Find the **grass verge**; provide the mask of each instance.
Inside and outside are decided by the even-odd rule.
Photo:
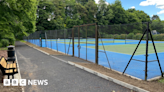
[[[19,41],[25,43],[27,41],[21,40]]]
[[[160,83],[164,83],[164,78],[163,78],[159,80]]]
[[[7,47],[1,47],[0,50],[7,50]]]

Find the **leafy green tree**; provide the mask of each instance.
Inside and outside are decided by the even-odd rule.
[[[65,20],[64,21],[66,29],[67,28],[71,28],[75,25],[79,25],[83,24],[83,20],[80,19],[80,16],[76,9],[76,1],[74,0],[66,0],[65,16]]]
[[[111,5],[110,4],[106,4],[106,1],[104,0],[100,0],[98,6],[98,10],[96,15],[97,19],[97,23],[100,25],[109,25],[110,24],[110,20],[114,17],[113,12],[112,8],[111,10]]]
[[[153,15],[151,19],[152,21],[155,20],[159,20],[160,22],[160,19],[158,15]]]
[[[126,12],[123,8],[121,4],[121,1],[117,0],[116,0],[114,4],[111,5],[111,8],[113,12],[114,10],[113,15],[114,17],[111,19],[110,24],[124,24],[128,23],[128,16]]]
[[[85,8],[89,11],[87,12],[88,14],[87,15],[88,19],[86,23],[95,23],[97,20],[95,16],[96,16],[97,10],[97,6],[94,1],[90,1],[86,3],[85,6]]]
[[[60,0],[43,0],[39,2],[39,4],[37,12],[37,29],[38,31],[43,30],[50,30],[59,29],[63,29],[64,27],[64,22],[65,12],[65,8],[64,10],[65,4]]]
[[[84,21],[83,22],[83,24],[86,24],[88,21],[88,16],[87,18],[88,12],[88,11],[85,6],[81,5],[80,3],[76,3],[75,6],[75,12],[76,10],[79,15],[80,20]]]
[[[155,30],[159,33],[164,33],[164,23],[159,20],[153,20],[151,24],[151,29],[154,30]]]
[[[129,18],[128,19],[129,23],[138,23],[133,25],[132,26],[133,30],[131,31],[134,33],[143,33],[147,27],[147,23],[145,22],[150,22],[150,18],[149,15],[148,15],[143,11],[141,11],[133,9],[129,9],[127,10]],[[144,22],[146,23],[141,23]],[[130,30],[129,28],[128,30]]]
[[[10,44],[14,44],[15,39],[20,39],[24,36],[26,36],[31,33],[36,31],[35,30],[36,26],[35,27],[36,19],[36,12],[38,1],[36,0],[18,0],[1,0],[0,3],[1,8],[0,9],[0,42],[8,40]],[[2,40],[5,39],[7,40]]]

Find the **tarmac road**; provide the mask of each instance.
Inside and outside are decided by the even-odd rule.
[[[26,45],[25,44],[20,42],[16,42],[16,52],[20,69],[20,74],[21,72],[22,79],[33,80],[43,80],[47,79],[48,81],[48,85],[27,85],[23,88],[25,88],[25,92],[134,92],[129,89],[121,86],[112,82],[101,78],[95,75],[89,73],[85,71],[70,65],[54,58],[49,55],[47,55]]]

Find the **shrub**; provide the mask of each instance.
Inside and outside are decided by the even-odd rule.
[[[156,35],[152,35],[154,40],[157,40],[157,33]]]
[[[135,39],[140,40],[143,34],[139,33],[138,34],[137,32],[136,37]]]
[[[2,47],[2,43],[0,41],[0,47]]]
[[[134,33],[130,33],[127,35],[127,39],[132,39],[134,35]]]
[[[108,34],[103,34],[103,38],[108,38]]]
[[[126,39],[126,34],[121,34],[120,37],[120,39]]]
[[[161,34],[157,34],[156,39],[158,40],[162,40],[162,35]]]
[[[109,38],[114,38],[114,36],[115,35],[111,34],[110,33]]]
[[[0,43],[3,45],[0,47],[5,47],[9,45],[9,40],[7,39],[2,39]]]
[[[114,37],[116,39],[120,39],[120,38],[119,34],[115,34]]]
[[[143,40],[146,40],[146,33],[143,38]]]
[[[163,42],[164,38],[164,34],[161,34],[161,39]]]
[[[121,36],[119,35],[118,34],[117,39],[121,39]]]
[[[136,39],[136,35],[133,35],[132,39]]]

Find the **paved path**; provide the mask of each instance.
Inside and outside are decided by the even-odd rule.
[[[70,65],[54,58],[50,56],[40,52],[22,43],[18,42],[16,42],[16,52],[20,69],[20,74],[21,72],[22,79],[30,79],[32,80],[37,79],[41,80],[48,79],[48,86],[38,85],[30,86],[26,86],[25,88],[25,92],[113,92],[111,91],[115,90],[115,92],[131,92],[131,90],[116,84],[89,73],[85,71]]]

